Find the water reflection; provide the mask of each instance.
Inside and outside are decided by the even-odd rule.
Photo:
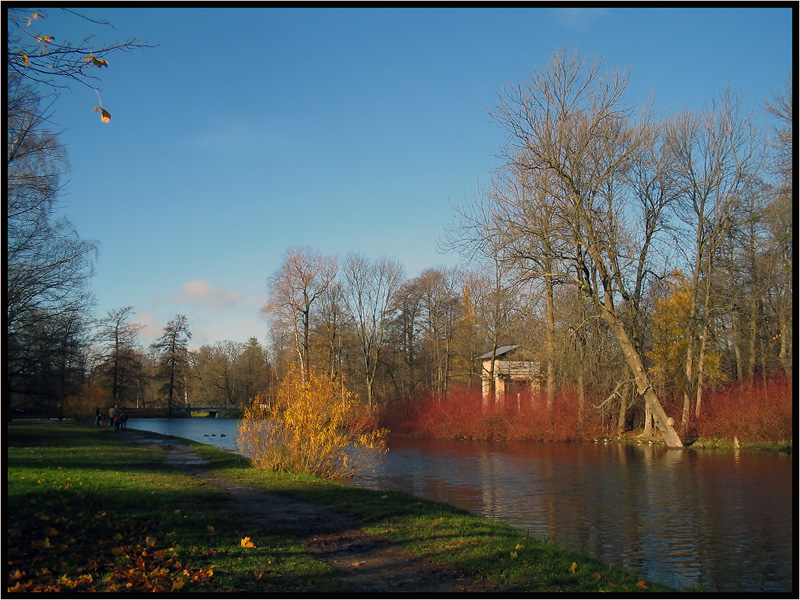
[[[387,461],[374,475],[362,477],[359,484],[380,489],[395,489],[440,500],[492,518],[507,520],[528,533],[595,556],[604,561],[636,570],[647,578],[677,587],[701,584],[706,591],[788,591],[792,589],[793,544],[792,482],[791,459],[786,457],[743,453],[739,455],[672,450],[657,446],[631,446],[584,444],[493,443],[408,440],[392,440]]]
[[[376,489],[393,489],[444,502],[491,518],[505,520],[530,534],[597,557],[604,561],[638,571],[642,577],[680,588],[695,584],[710,592],[791,592],[795,560],[793,538],[793,459],[784,455],[673,450],[651,445],[503,443],[392,439],[381,466],[357,478],[355,484]],[[128,426],[186,437],[235,451],[236,422],[222,419],[174,419],[169,420],[131,420]]]

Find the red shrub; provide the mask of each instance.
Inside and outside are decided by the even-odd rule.
[[[793,439],[793,424],[792,379],[781,373],[762,380],[735,382],[726,387],[712,392],[704,400],[699,418],[696,423],[697,436],[705,438],[737,438],[744,442],[773,441]]]
[[[563,441],[589,439],[597,436],[602,429],[601,424],[589,414],[585,416],[583,425],[579,425],[577,401],[573,393],[562,393],[557,396],[553,409],[548,411],[545,398],[539,394],[532,395],[527,391],[510,393],[504,401],[483,402],[480,389],[459,388],[452,391],[443,398],[423,397],[413,400],[407,405],[384,412],[382,425],[387,427],[395,434],[428,438],[527,441],[531,440],[552,441]]]

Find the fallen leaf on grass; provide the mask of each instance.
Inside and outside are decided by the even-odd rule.
[[[577,562],[573,562],[569,569],[570,572],[572,573],[576,573],[578,569],[578,564]]]
[[[10,579],[12,582],[16,582],[24,577],[26,573],[22,572],[18,569],[15,572],[10,575]]]
[[[637,586],[638,587],[642,589],[648,589],[649,586],[646,585],[646,580],[641,580],[636,584]]]
[[[244,537],[241,541],[240,543],[242,547],[247,548],[255,548],[253,541],[252,543],[249,537]]]

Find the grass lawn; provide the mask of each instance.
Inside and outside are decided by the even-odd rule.
[[[75,423],[48,421],[14,421],[7,425],[5,439],[7,451],[6,546],[9,591],[183,591],[336,594],[348,593],[346,584],[337,578],[333,568],[310,555],[294,539],[264,524],[256,524],[222,509],[221,492],[162,463],[163,450],[127,443],[114,436],[113,430]],[[364,520],[367,533],[399,543],[410,552],[486,580],[507,592],[568,593],[668,592],[672,590],[586,557],[520,534],[507,524],[486,520],[456,508],[404,494],[362,489],[309,477],[257,472],[240,456],[186,441],[195,446],[215,473],[275,493],[286,493],[308,502],[328,504]],[[245,537],[256,541],[255,547],[244,547]]]

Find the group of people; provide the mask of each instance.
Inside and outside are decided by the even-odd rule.
[[[120,414],[116,414],[116,407],[114,406],[108,409],[108,414],[101,412],[100,408],[96,408],[96,425],[101,426],[113,426],[118,431],[121,429],[126,429],[126,425],[128,418],[127,413],[123,410]]]

